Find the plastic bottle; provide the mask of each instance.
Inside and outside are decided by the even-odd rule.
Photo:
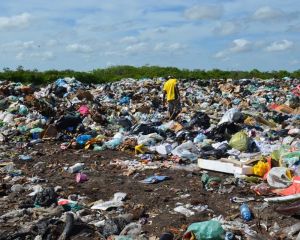
[[[231,232],[226,232],[225,236],[225,240],[234,240],[235,238],[233,233]]]
[[[242,204],[240,208],[240,212],[242,217],[245,221],[250,221],[252,219],[252,215],[250,210],[247,204],[243,203],[245,204]]]
[[[82,168],[83,170],[84,164],[85,163],[76,163],[76,164],[68,168],[67,171],[70,173],[76,173],[80,171]]]

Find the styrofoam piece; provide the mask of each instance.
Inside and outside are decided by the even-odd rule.
[[[220,160],[210,160],[198,158],[198,166],[202,169],[220,172],[232,174],[248,175],[252,175],[253,174],[253,170],[252,166],[246,165],[241,165],[239,166],[231,162],[224,162]]]

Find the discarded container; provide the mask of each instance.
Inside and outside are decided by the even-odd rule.
[[[28,161],[32,160],[32,157],[28,155],[21,155],[20,154],[19,159],[23,161]]]
[[[252,220],[252,214],[247,204],[243,203],[240,207],[241,218],[242,217],[245,221],[249,221]]]
[[[83,169],[83,168],[85,164],[83,163],[76,163],[76,164],[68,168],[67,169],[68,172],[71,173],[76,173]]]
[[[235,238],[234,234],[231,232],[226,232],[225,237],[225,239],[223,240],[234,240]]]

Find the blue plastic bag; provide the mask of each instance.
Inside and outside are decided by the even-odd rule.
[[[125,104],[129,104],[130,100],[131,99],[127,96],[122,97],[119,101],[119,102],[121,105]]]
[[[90,135],[81,135],[76,138],[76,142],[80,145],[83,145],[93,137]]]
[[[149,177],[141,181],[142,183],[151,184],[152,184],[164,181],[165,180],[169,179],[169,177],[167,176],[152,176],[150,177]]]

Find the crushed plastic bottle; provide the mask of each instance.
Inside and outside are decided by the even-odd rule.
[[[240,212],[242,217],[245,221],[249,221],[252,220],[252,214],[250,209],[247,204],[243,203],[245,204],[242,204],[240,208]]]
[[[234,234],[231,232],[226,232],[225,236],[225,240],[234,240],[235,238]]]

